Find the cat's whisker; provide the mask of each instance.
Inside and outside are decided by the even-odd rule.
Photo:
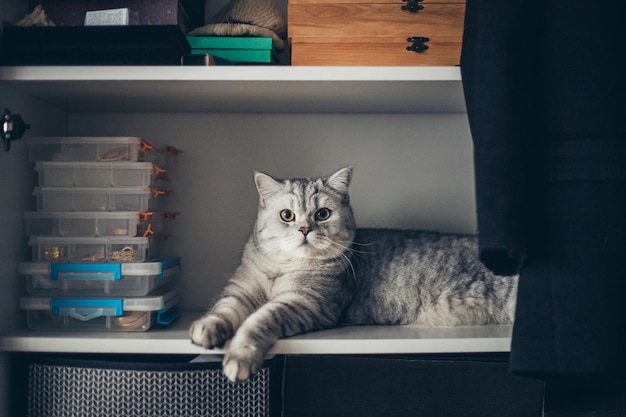
[[[376,253],[376,251],[372,251],[360,250],[354,248],[354,246],[359,246],[363,247],[370,246],[374,246],[378,243],[376,242],[361,243],[357,241],[349,241],[344,243],[350,246],[343,246],[346,247],[351,253],[360,254],[371,254]]]
[[[343,250],[339,252],[339,256],[329,249],[325,250],[332,256],[332,258],[343,264],[343,271],[350,269],[352,277],[356,280],[356,272],[350,256],[345,253],[352,253],[354,250],[350,247],[337,242],[332,239],[325,237],[320,238],[332,246],[338,247]]]
[[[351,258],[344,254],[341,254],[341,258],[340,258],[344,263],[346,266],[346,270],[348,266],[351,272],[351,275],[354,281],[356,281],[356,271],[354,266],[352,263]]]
[[[358,250],[353,248],[352,245],[353,241],[335,241],[329,238],[324,238],[327,239],[332,244],[340,247],[346,251],[347,251],[351,253],[362,253],[366,254],[369,253],[373,253],[371,252],[367,252]],[[362,246],[367,246],[366,244],[362,244]],[[374,243],[370,244],[373,245]]]
[[[363,243],[355,241],[350,242],[354,245],[363,246],[374,246],[378,243],[374,241],[372,242]]]

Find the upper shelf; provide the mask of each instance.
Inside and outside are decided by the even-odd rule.
[[[319,113],[382,113],[465,112],[465,107],[459,67],[312,67],[266,66],[180,67],[100,66],[95,67],[33,66],[19,67],[0,67],[0,85],[6,85],[71,112],[192,112]]]

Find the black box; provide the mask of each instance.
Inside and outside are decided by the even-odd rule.
[[[348,416],[371,417],[459,417],[463,416],[498,417],[530,417],[542,415],[544,382],[512,376],[508,372],[507,355],[465,355],[461,356],[440,355],[428,357],[416,356],[410,357],[288,356],[285,364],[284,417],[343,417]]]
[[[86,12],[110,9],[127,8],[138,13],[139,25],[179,25],[184,33],[205,24],[205,0],[30,0],[30,7],[31,11],[38,5],[42,6],[50,20],[57,26],[83,26]]]
[[[180,65],[181,57],[190,53],[191,48],[178,25],[161,25],[157,26],[105,26],[77,27],[5,27],[0,54],[0,64],[5,65]]]

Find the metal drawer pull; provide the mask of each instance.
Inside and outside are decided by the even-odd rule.
[[[416,13],[424,8],[425,7],[419,4],[422,0],[402,0],[408,4],[401,6],[401,10],[406,10],[412,13]]]
[[[417,53],[422,52],[430,48],[429,47],[429,46],[424,43],[428,42],[430,39],[426,37],[413,36],[415,37],[411,37],[407,38],[407,42],[411,42],[413,44],[411,45],[406,47],[407,52],[408,51],[412,51]]]

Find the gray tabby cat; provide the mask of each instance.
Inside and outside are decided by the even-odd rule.
[[[207,314],[192,324],[190,334],[192,342],[205,348],[221,347],[230,339],[223,361],[223,371],[231,381],[244,380],[259,370],[266,354],[278,339],[317,329],[325,329],[341,324],[362,324],[438,326],[455,326],[511,323],[513,319],[517,282],[515,278],[494,276],[477,260],[477,244],[474,236],[415,231],[356,229],[348,192],[352,172],[351,168],[343,168],[327,178],[278,180],[261,173],[255,173],[255,182],[260,198],[258,215],[254,229],[245,247],[241,262],[220,298]]]

